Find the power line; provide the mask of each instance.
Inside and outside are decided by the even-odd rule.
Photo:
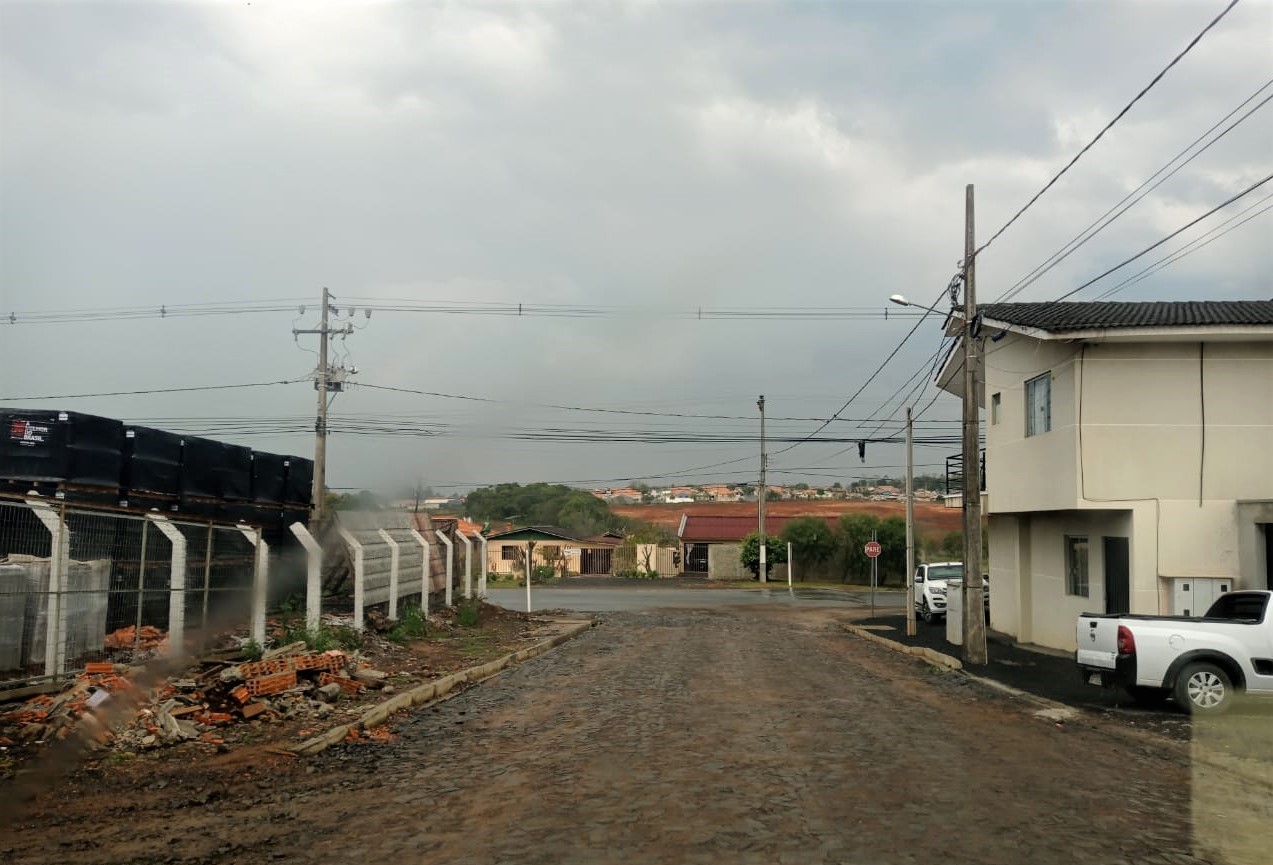
[[[753,421],[756,417],[749,415],[703,414],[684,412],[664,412],[563,404],[541,403],[508,400],[403,387],[379,385],[357,382],[355,386],[378,390],[449,399],[501,405],[514,405],[542,409],[648,417],[658,417],[692,419]],[[772,417],[768,419],[777,422],[822,422],[828,425],[833,422],[863,423],[872,419],[859,420],[837,417],[828,418],[814,417]]]
[[[863,383],[830,418],[825,421],[805,439],[794,443],[787,447],[774,452],[771,456],[777,456],[787,452],[812,439],[839,417],[842,412],[862,393],[897,354],[933,311],[931,307],[936,305],[947,294],[948,288],[939,295],[930,306],[925,308],[923,313],[911,328]],[[953,279],[951,285],[956,284]]]
[[[1182,150],[1137,187],[1120,200],[1042,263],[1017,281],[997,298],[995,302],[1007,301],[1023,291],[1071,255],[1173,176],[1273,99],[1273,94],[1267,96],[1245,114],[1161,178],[1154,182],[1165,171],[1212,132],[1273,84],[1272,78],[1255,92]],[[1122,210],[1118,208],[1134,197]]]
[[[987,248],[1012,225],[1074,165],[1142,98],[1185,56],[1189,53],[1204,36],[1237,5],[1238,0],[1231,0],[1227,6],[1209,23],[1160,71],[1151,80],[1121,111],[1101,129],[1091,141],[1087,144],[999,229],[972,254],[974,258]]]
[[[248,388],[265,387],[292,384],[310,380],[307,376],[295,379],[261,382],[221,385],[165,388],[110,392],[28,396],[2,396],[0,400],[11,402],[57,400],[120,396],[128,396],[171,393],[226,390]]]
[[[1267,205],[1233,225],[1229,225],[1273,198],[1272,193],[1234,216],[1168,255],[1097,296],[1096,300],[1103,300],[1115,294],[1127,286],[1148,278],[1155,273],[1201,249],[1273,208],[1273,204]],[[1216,235],[1207,239],[1212,234]]]
[[[917,312],[878,307],[638,307],[629,306],[496,302],[388,300],[342,297],[341,303],[370,312],[492,316],[533,318],[562,318],[647,319],[745,321],[829,321],[909,319],[922,316]],[[12,325],[179,318],[267,313],[296,313],[298,306],[263,302],[166,304],[108,308],[9,312],[7,322]]]
[[[1050,302],[1059,302],[1079,292],[1134,261],[1140,258],[1202,221],[1273,179],[1273,174],[1270,174],[1215,207],[1120,263],[1057,298]]]

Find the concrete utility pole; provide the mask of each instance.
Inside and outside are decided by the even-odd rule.
[[[965,663],[983,665],[988,662],[984,618],[984,588],[981,571],[982,549],[979,438],[979,403],[977,390],[979,378],[979,360],[974,328],[977,313],[975,290],[975,254],[974,185],[966,186],[966,220],[964,270],[964,323],[963,466],[964,576],[963,641]]]
[[[759,398],[757,403],[760,414],[760,471],[758,505],[759,527],[759,562],[758,575],[760,583],[767,583],[767,549],[765,515],[766,483],[766,466],[767,458],[765,448],[765,418],[764,414],[765,400],[763,393]]]
[[[317,401],[316,435],[312,495],[312,520],[315,525],[320,525],[325,514],[325,496],[326,450],[328,427],[328,398],[330,379],[328,356],[329,337],[335,333],[352,333],[352,325],[334,329],[329,327],[330,302],[334,297],[325,286],[322,295],[320,327],[316,329],[293,329],[293,335],[314,334],[319,336],[319,358],[316,377]]]
[[[906,406],[906,473],[905,477],[906,511],[906,631],[908,636],[916,636],[916,624],[914,604],[914,576],[916,567],[915,558],[914,529],[913,453],[913,434],[912,407]]]

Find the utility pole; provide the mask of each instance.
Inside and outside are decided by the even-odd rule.
[[[974,185],[968,184],[966,188],[966,219],[964,269],[964,346],[963,441],[963,483],[962,506],[964,526],[964,580],[963,629],[964,663],[982,665],[988,662],[984,618],[984,589],[981,572],[982,548],[979,442],[979,401],[978,397],[979,361],[974,326],[977,314],[975,290],[975,252]]]
[[[765,419],[764,415],[765,399],[763,393],[759,398],[757,403],[760,414],[760,469],[758,507],[759,525],[759,566],[758,571],[759,583],[767,583],[767,550],[765,516],[766,482],[766,466],[767,458],[765,450]]]
[[[914,527],[913,455],[913,436],[912,407],[906,406],[906,442],[905,446],[906,458],[905,492],[906,498],[906,632],[908,636],[916,636],[916,624],[914,604],[914,576],[916,567],[915,558]]]
[[[320,327],[316,329],[293,329],[293,336],[303,334],[317,334],[320,340],[318,365],[316,377],[317,403],[317,414],[315,428],[316,437],[312,494],[312,520],[315,525],[320,525],[325,515],[325,489],[326,449],[328,429],[328,397],[330,381],[328,354],[329,337],[334,333],[352,333],[352,325],[334,329],[329,327],[330,301],[335,298],[325,286],[322,296]]]

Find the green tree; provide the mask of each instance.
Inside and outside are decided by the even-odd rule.
[[[870,563],[863,551],[866,543],[870,541],[880,525],[880,519],[870,514],[852,513],[841,517],[838,528],[840,548],[842,582],[865,583],[869,581]]]
[[[951,560],[961,559],[963,554],[963,534],[959,531],[950,531],[945,534],[942,539],[940,549],[941,554]]]
[[[328,511],[355,511],[382,510],[385,506],[384,500],[370,491],[362,490],[355,493],[341,494],[328,490],[325,499],[325,506]]]
[[[815,570],[829,562],[840,548],[840,541],[834,529],[824,520],[817,517],[805,516],[791,519],[783,529],[782,540],[791,544],[793,556],[798,564],[797,575],[803,580],[808,570]]]
[[[745,537],[742,542],[740,557],[741,564],[755,576],[759,575],[759,556],[760,544],[758,532],[753,532]],[[774,564],[786,562],[786,552],[785,543],[781,539],[767,536],[765,545],[766,551],[766,579],[772,570]]]
[[[473,491],[466,499],[466,509],[470,517],[480,520],[494,520],[513,519],[524,525],[558,526],[578,535],[590,535],[612,530],[622,530],[623,521],[610,511],[607,505],[589,492],[565,486],[540,483],[525,485],[513,483],[483,488]]]

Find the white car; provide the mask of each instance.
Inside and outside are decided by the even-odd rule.
[[[1273,614],[1270,610],[1273,591],[1235,591],[1220,596],[1203,617],[1083,614],[1077,619],[1076,660],[1088,683],[1125,688],[1135,699],[1147,702],[1172,696],[1182,708],[1196,714],[1218,714],[1227,710],[1238,692],[1273,697]]]

